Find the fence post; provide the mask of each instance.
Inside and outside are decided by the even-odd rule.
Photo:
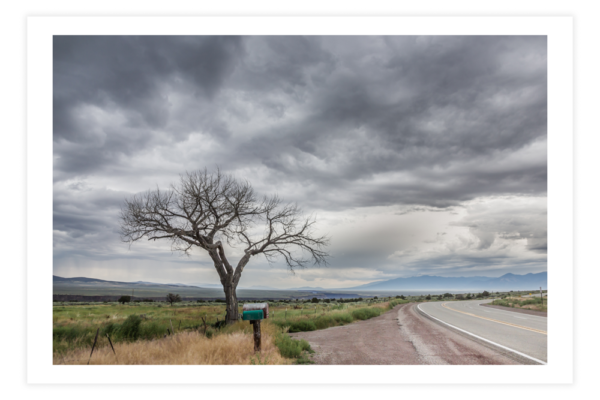
[[[108,332],[106,335],[109,341],[110,345],[117,360],[117,364],[118,362],[118,358],[117,356],[111,340],[108,334]]]
[[[96,345],[99,332],[99,328],[98,328],[96,333],[95,338],[91,351],[89,359],[87,364],[88,366],[90,361],[94,350],[95,346]]]

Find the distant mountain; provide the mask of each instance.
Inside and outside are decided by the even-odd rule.
[[[105,280],[90,278],[83,277],[65,278],[53,275],[53,282],[66,282],[64,283],[73,282],[87,282],[118,283],[125,283],[123,282],[107,281]]]
[[[252,285],[254,286],[244,287],[239,287],[240,289],[259,290],[279,290],[279,289],[267,286],[259,285]]]
[[[207,288],[223,288],[222,284],[217,284],[199,283],[190,283],[189,285],[198,287]]]
[[[92,278],[82,277],[66,278],[54,275],[53,276],[53,284],[67,284],[65,285],[73,284],[82,285],[80,284],[95,285],[105,285],[120,286],[124,285],[129,286],[138,286],[143,287],[150,286],[173,287],[192,287],[189,285],[174,283],[165,284],[142,281],[132,282],[110,281]]]
[[[169,283],[165,285],[179,286],[184,287],[188,287],[191,285],[186,284],[176,283]]]
[[[321,287],[311,287],[305,286],[303,287],[291,288],[287,290],[326,290]]]
[[[406,290],[493,290],[531,290],[541,287],[547,290],[547,272],[542,272],[536,274],[530,273],[523,275],[518,275],[509,273],[497,278],[477,276],[475,277],[445,277],[425,275],[407,278],[400,278],[384,281],[380,281],[354,287],[346,288],[353,290],[397,290],[401,289]]]

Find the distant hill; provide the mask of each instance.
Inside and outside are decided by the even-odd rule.
[[[475,277],[445,277],[425,275],[407,278],[400,278],[384,281],[379,281],[346,289],[357,290],[426,290],[492,290],[496,291],[501,290],[505,291],[510,290],[532,290],[541,287],[547,290],[547,272],[535,273],[537,274],[530,273],[523,275],[518,275],[509,273],[497,278],[477,276]]]
[[[311,287],[305,286],[303,287],[292,288],[289,290],[325,290],[324,288],[320,287]]]
[[[253,290],[257,289],[262,290],[279,290],[279,289],[268,286],[258,285],[252,285],[254,286],[244,287],[239,287],[239,289],[248,289]]]
[[[142,287],[150,286],[175,287],[192,287],[192,286],[183,284],[175,283],[163,284],[143,281],[131,282],[110,281],[92,278],[82,277],[65,278],[59,276],[53,275],[53,282],[56,284],[63,284],[70,285],[68,284],[79,285],[83,284],[96,285],[106,285],[117,286],[121,285],[131,287],[139,286]]]
[[[135,299],[152,299],[156,301],[163,301],[168,293],[175,293],[180,295],[182,299],[186,301],[224,299],[223,286],[215,284],[205,285],[201,287],[177,283],[167,284],[154,283],[145,281],[129,282],[112,281],[85,277],[66,278],[58,276],[53,276],[53,301],[68,301],[72,300],[85,301],[114,301],[123,295],[128,295]],[[309,298],[315,296],[302,291],[287,290],[249,289],[238,287],[237,296],[239,300],[287,299],[296,298]]]
[[[208,288],[217,288],[221,289],[223,287],[221,283],[217,284],[201,283],[190,283],[189,285],[197,287]]]

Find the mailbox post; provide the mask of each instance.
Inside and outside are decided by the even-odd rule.
[[[260,320],[255,320],[250,322],[253,326],[254,340],[254,350],[255,352],[259,351],[260,353],[261,349],[261,331]]]
[[[260,323],[262,319],[268,319],[268,303],[251,303],[249,304],[244,304],[243,308],[242,319],[247,320],[253,325],[254,341],[254,351],[261,351],[261,330]]]

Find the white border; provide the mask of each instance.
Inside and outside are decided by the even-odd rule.
[[[77,17],[29,17],[27,24],[27,103],[28,153],[27,284],[27,383],[181,383],[230,384],[234,375],[236,383],[453,383],[573,383],[573,375],[573,79],[573,20],[569,17],[346,17],[189,17],[182,18]],[[562,302],[553,304],[549,319],[549,361],[547,366],[361,366],[255,367],[241,366],[129,366],[126,374],[120,373],[124,367],[96,366],[52,366],[51,333],[52,309],[47,305],[52,293],[52,147],[52,35],[58,34],[151,34],[155,35],[192,34],[294,34],[411,35],[417,34],[438,35],[548,35],[549,77],[549,187],[548,198],[549,288],[556,293],[560,291]]]

